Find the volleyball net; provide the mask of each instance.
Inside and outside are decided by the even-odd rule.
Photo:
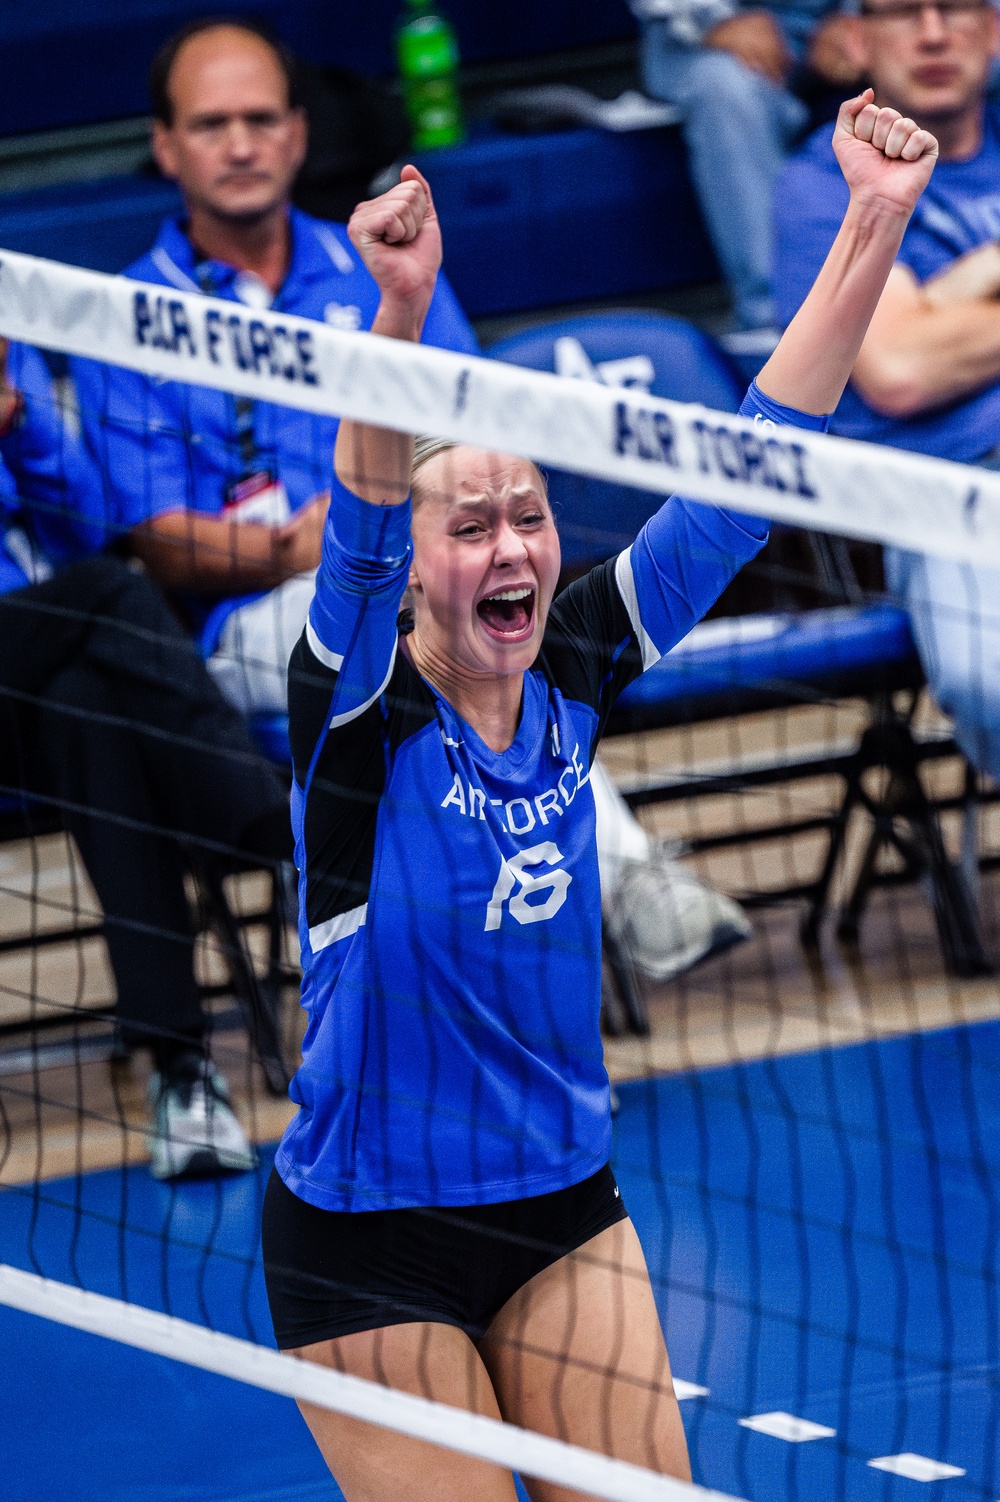
[[[670,1384],[679,1398],[697,1485],[748,1499],[886,1495],[916,1479],[993,1502],[1000,1482],[997,1087],[1000,1036],[993,741],[1000,637],[1000,474],[652,397],[640,387],[574,380],[0,252],[0,331],[25,409],[0,441],[3,527],[0,674],[0,1304],[452,1449],[587,1495],[628,1500],[705,1496],[663,1476],[657,1400]],[[524,457],[543,467],[572,580],[619,553],[671,492],[772,521],[771,539],[688,636],[632,684],[609,711],[595,774],[603,906],[600,1009],[605,1063],[615,1094],[610,1164],[642,1246],[672,1366],[631,1366],[621,1311],[595,1347],[587,1249],[573,1255],[577,1291],[556,1337],[516,1311],[491,1359],[515,1388],[542,1373],[558,1394],[586,1391],[602,1419],[583,1444],[570,1399],[555,1401],[546,1434],[462,1409],[426,1369],[416,1392],[298,1361],[274,1351],[258,1245],[264,1196],[308,1017],[299,1009],[295,882],[272,817],[304,753],[288,740],[284,679],[312,590],[307,529],[293,524],[328,487],[339,416]],[[498,946],[530,929],[547,984],[596,957],[597,935],[540,920],[562,907],[559,842],[576,784],[512,791],[497,816],[522,851],[490,877],[485,925],[499,956],[476,975],[459,973],[479,911],[446,908],[426,870],[460,858],[435,831],[418,861],[397,852],[407,912],[433,932],[471,1064],[460,1081],[442,1044],[440,1002],[407,967],[407,918],[375,987],[401,1032],[372,1019],[363,1052],[331,1055],[325,1086],[354,1112],[353,1153],[398,1168],[401,1204],[416,1172],[435,1182],[434,1133],[487,1140],[512,1163],[558,1163],[576,1128],[554,1115],[527,1056],[563,1049],[568,1072],[580,1069],[579,1036],[532,1003],[532,976],[507,979]],[[223,1174],[175,1178],[149,1071],[191,1047],[213,1062],[245,1141]],[[364,854],[328,883],[304,929],[315,952],[366,927]],[[473,1045],[488,1023],[470,1009],[484,990],[525,1057],[499,1119]],[[490,796],[458,775],[443,790],[419,762],[407,798],[440,811],[464,851]],[[324,788],[346,843],[364,844],[372,759]],[[198,987],[185,1012],[122,991],[187,969]],[[378,758],[398,749],[390,689]],[[625,1463],[618,1436],[647,1428]],[[222,498],[227,532],[204,533]]]

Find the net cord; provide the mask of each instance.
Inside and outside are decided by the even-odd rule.
[[[300,1400],[471,1456],[611,1502],[736,1502],[724,1494],[689,1484],[533,1432],[342,1373],[168,1315],[0,1264],[0,1303],[4,1305],[294,1399]]]
[[[1000,565],[1000,474],[971,466],[766,423],[647,395],[634,389],[613,388],[320,323],[0,250],[0,334],[36,345],[234,394],[519,454],[540,463],[664,494],[675,492],[796,525],[977,563]]]

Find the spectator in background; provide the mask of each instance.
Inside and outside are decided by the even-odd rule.
[[[102,471],[116,523],[131,532],[135,550],[163,585],[180,595],[217,681],[230,701],[248,713],[285,710],[287,661],[304,625],[319,559],[337,419],[176,383],[155,383],[140,375],[80,361],[75,370],[86,434]],[[124,273],[139,279],[323,321],[342,329],[370,328],[378,303],[378,292],[340,225],[320,221],[291,207],[290,192],[307,147],[307,121],[293,99],[293,59],[254,21],[193,22],[163,47],[152,65],[153,151],[160,168],[182,188],[186,213],[165,222],[153,249]],[[478,352],[478,343],[446,280],[439,280],[428,319],[424,341],[462,352]]]
[[[855,368],[852,382],[831,421],[831,432],[972,464],[1000,469],[1000,106],[986,96],[1000,41],[1000,22],[989,0],[864,0],[860,16],[845,19],[848,46],[876,89],[877,103],[893,106],[936,134],[941,157],[932,182],[917,206]],[[956,737],[972,763],[1000,779],[1000,570],[886,548],[886,581],[908,608],[927,679],[940,705],[956,719]],[[776,279],[782,322],[792,319],[833,239],[844,202],[827,128],[814,134],[786,170],[777,196]]]
[[[694,186],[719,263],[731,291],[736,329],[762,332],[756,344],[764,354],[778,339],[772,276],[772,193],[790,146],[808,124],[808,109],[791,87],[809,71],[838,89],[851,85],[859,78],[856,61],[845,46],[838,0],[774,0],[765,6],[744,5],[738,0],[628,0],[641,25],[641,65],[645,92],[679,107]]]
[[[184,886],[185,867],[177,838],[211,842],[258,866],[291,859],[291,840],[285,788],[253,748],[240,717],[222,700],[188,638],[143,570],[99,551],[106,538],[99,482],[78,441],[62,420],[47,369],[36,351],[0,341],[0,782],[5,797],[29,793],[53,803],[76,843],[103,909],[106,943],[116,985],[118,1025],[125,1046],[152,1049],[155,1121],[149,1147],[156,1177],[252,1168],[256,1158],[232,1110],[226,1083],[207,1059],[205,1020],[193,971],[193,935]]]
[[[152,573],[181,599],[221,690],[245,713],[286,710],[288,659],[305,626],[319,556],[338,420],[172,382],[158,383],[138,374],[79,360],[75,366],[84,431],[104,476],[111,511]],[[320,222],[290,206],[292,184],[306,147],[306,120],[294,103],[292,59],[254,22],[194,22],[166,44],[153,64],[154,153],[162,169],[182,187],[187,217],[167,220],[153,250],[125,273],[140,279],[326,321],[339,328],[371,328],[380,294],[341,225]],[[642,968],[657,979],[669,978],[713,950],[749,935],[750,927],[737,905],[704,886],[649,839],[600,769],[594,775],[603,876],[610,919]],[[477,340],[445,279],[439,276],[422,339],[461,352],[478,352]]]

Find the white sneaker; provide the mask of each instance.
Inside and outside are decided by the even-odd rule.
[[[149,1139],[151,1173],[155,1178],[163,1180],[187,1176],[211,1176],[226,1171],[249,1171],[257,1165],[257,1157],[232,1109],[228,1087],[224,1079],[208,1061],[200,1061],[196,1070],[180,1070],[166,1075],[154,1074],[150,1082],[150,1095],[155,1111],[154,1127]]]
[[[623,862],[615,896],[605,915],[612,935],[627,952],[634,965],[650,979],[661,982],[676,977],[702,959],[751,936],[752,926],[739,904],[702,883],[663,847],[654,847],[648,860]]]

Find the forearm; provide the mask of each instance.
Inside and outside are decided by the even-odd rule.
[[[295,572],[281,546],[276,529],[262,525],[237,522],[188,510],[166,513],[135,529],[131,535],[133,550],[157,580],[166,588],[218,594],[252,592],[274,588]]]
[[[1000,244],[991,241],[957,258],[923,284],[921,291],[928,302],[936,306],[942,306],[994,298],[1000,293]]]
[[[813,286],[757,380],[761,392],[784,405],[817,415],[833,413],[853,370],[887,278],[895,261],[909,217],[897,208],[877,203],[863,203],[852,196],[841,228]]]
[[[861,352],[854,373],[854,386],[875,409],[891,417],[907,418],[979,392],[1000,378],[1000,304],[987,300],[938,306],[926,299],[893,329],[878,328]]]
[[[322,557],[306,630],[307,645],[317,661],[338,673],[337,714],[346,714],[367,703],[384,687],[395,657],[398,611],[407,582],[412,554],[409,505],[389,506],[368,503],[334,480],[324,536]]]
[[[413,450],[413,436],[389,429],[345,419],[339,425],[334,457],[334,468],[338,480],[357,497],[373,505],[394,506],[403,503],[409,495]],[[411,342],[419,342],[426,313],[425,305],[417,308],[383,299],[371,329],[372,333]]]

